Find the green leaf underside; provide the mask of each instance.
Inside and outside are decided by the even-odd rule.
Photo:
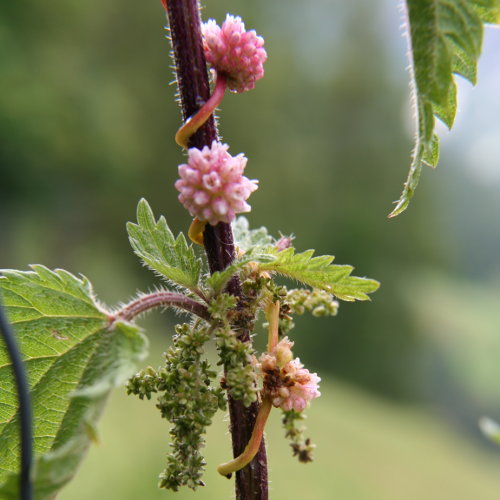
[[[33,271],[25,272],[6,270],[0,278],[0,292],[9,319],[15,331],[27,369],[30,385],[33,409],[35,464],[34,487],[37,499],[50,498],[72,477],[95,433],[93,430],[111,387],[122,383],[133,373],[136,363],[145,357],[147,347],[145,339],[136,326],[117,322],[110,331],[108,316],[95,301],[90,283],[84,278],[78,278],[62,270],[51,271],[43,266],[32,266]],[[16,392],[9,359],[4,346],[0,343],[0,499],[18,499],[19,434]]]
[[[347,265],[333,265],[334,256],[321,256],[313,257],[314,250],[309,250],[296,254],[294,248],[289,248],[280,252],[275,251],[272,255],[275,259],[269,260],[270,254],[254,255],[253,260],[260,262],[259,268],[263,271],[273,272],[303,283],[309,286],[325,290],[331,293],[341,300],[349,301],[360,300],[369,300],[368,294],[374,292],[380,287],[378,281],[350,275],[354,267]]]
[[[156,222],[152,209],[145,199],[140,199],[137,210],[137,224],[128,222],[127,227],[130,242],[137,256],[142,260],[145,265],[173,284],[192,290],[197,289],[201,271],[201,260],[197,258],[191,245],[188,245],[184,236],[181,232],[175,239],[163,216]]]
[[[232,225],[233,233],[235,244],[238,248],[245,252],[259,248],[264,248],[272,246],[274,242],[274,238],[268,233],[267,228],[263,227],[256,229],[249,229],[249,223],[247,218],[243,216],[239,216]]]
[[[477,72],[477,62],[480,55],[483,35],[483,22],[498,23],[500,19],[500,0],[406,0],[407,16],[407,30],[411,68],[411,84],[417,122],[417,132],[410,170],[401,195],[389,217],[394,217],[406,209],[417,187],[423,164],[436,167],[439,156],[439,142],[434,132],[436,116],[451,130],[455,117],[457,104],[456,87],[453,75],[459,74],[475,85]]]

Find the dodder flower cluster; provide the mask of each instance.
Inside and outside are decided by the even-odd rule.
[[[179,200],[192,215],[203,221],[207,221],[213,225],[222,222],[230,223],[234,220],[237,213],[249,212],[251,208],[246,201],[252,192],[257,189],[257,181],[248,179],[243,173],[247,160],[243,153],[233,157],[228,153],[228,145],[214,141],[210,147],[205,146],[201,151],[195,147],[188,150],[188,163],[179,166],[180,179],[176,181],[175,186],[180,193]]]
[[[180,193],[179,200],[192,216],[216,226],[219,222],[231,223],[235,218],[236,214],[250,211],[250,206],[246,201],[252,192],[257,189],[257,181],[246,178],[243,173],[247,160],[242,154],[232,157],[227,151],[229,146],[214,141],[210,147],[205,146],[201,151],[195,148],[188,149],[188,163],[179,166],[180,179],[174,184]],[[179,129],[176,139],[180,145],[187,147],[189,137],[205,122],[221,101],[225,87],[239,93],[253,89],[256,81],[264,76],[263,62],[268,58],[263,46],[264,40],[254,30],[246,31],[241,18],[228,15],[220,28],[213,19],[202,25],[203,41],[206,59],[211,65],[215,73],[222,78],[217,82],[213,97]]]
[[[228,80],[228,88],[233,91],[239,93],[253,89],[257,80],[261,79],[264,75],[263,63],[267,60],[267,53],[263,47],[264,43],[263,38],[257,35],[255,30],[245,31],[245,27],[240,17],[235,17],[228,14],[225,21],[220,28],[213,18],[202,25],[203,40],[206,59],[218,73],[225,75]]]
[[[300,412],[304,410],[312,399],[320,396],[319,387],[320,378],[315,373],[311,373],[305,368],[298,358],[293,359],[293,355],[291,350],[293,343],[285,336],[270,353],[263,354],[260,358],[259,368],[264,378],[264,386],[263,393],[269,396],[274,406],[286,411],[294,410]]]

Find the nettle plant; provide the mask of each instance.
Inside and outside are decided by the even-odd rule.
[[[229,411],[234,458],[217,468],[222,476],[236,476],[236,496],[240,499],[267,499],[267,467],[263,432],[272,407],[281,411],[286,437],[290,439],[293,453],[301,462],[311,462],[314,445],[304,435],[303,419],[306,408],[319,395],[319,377],[305,368],[296,355],[291,335],[294,315],[336,316],[339,301],[365,300],[380,286],[376,281],[352,275],[352,266],[333,264],[333,256],[314,256],[314,250],[296,251],[292,236],[272,237],[265,228],[249,229],[248,219],[236,215],[250,211],[249,197],[259,184],[243,175],[247,160],[243,154],[231,156],[228,145],[220,142],[213,114],[227,90],[237,93],[252,90],[263,75],[267,57],[263,39],[252,30],[248,31],[239,17],[228,15],[220,28],[214,20],[201,24],[197,0],[162,0],[168,16],[177,80],[184,123],[176,135],[176,142],[187,150],[187,162],[179,166],[178,199],[194,218],[188,232],[190,243],[182,233],[174,237],[164,217],[156,218],[146,199],[139,202],[136,222],[127,225],[130,242],[139,260],[165,281],[165,288],[141,294],[128,303],[111,309],[98,302],[88,279],[34,264],[29,272],[2,270],[0,286],[8,319],[13,326],[29,378],[33,417],[35,461],[31,476],[37,499],[52,498],[71,478],[95,435],[95,426],[111,388],[126,384],[127,392],[145,400],[154,397],[161,416],[170,422],[171,449],[158,486],[174,490],[184,486],[195,489],[202,485],[204,433],[218,410]],[[451,127],[457,104],[453,72],[475,81],[484,23],[500,20],[499,1],[411,0],[406,2],[407,24],[418,127],[416,145],[408,181],[392,216],[405,209],[413,193],[423,164],[436,165],[438,145],[434,130],[435,115]],[[2,409],[0,416],[0,494],[2,498],[31,498],[26,485],[30,467],[26,434],[20,442],[18,426],[23,415],[18,408],[16,378],[11,375],[12,368],[19,370],[14,350],[1,347],[0,390]],[[176,326],[171,347],[164,354],[164,366],[136,371],[147,352],[147,340],[136,321],[146,310],[172,308],[185,315],[186,321]],[[268,334],[266,351],[257,353],[251,343],[257,321],[263,316]],[[207,343],[215,342],[221,368],[213,367],[206,358]],[[274,281],[279,275],[302,285],[292,289]],[[210,91],[208,62],[214,89]]]

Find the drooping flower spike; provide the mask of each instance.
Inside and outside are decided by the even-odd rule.
[[[257,181],[249,179],[242,174],[248,160],[242,153],[234,157],[228,153],[228,145],[213,141],[211,147],[206,146],[201,150],[194,148],[188,149],[188,162],[179,166],[180,179],[176,181],[175,186],[180,193],[179,200],[188,211],[201,222],[205,221],[215,226],[220,222],[231,223],[238,213],[248,212],[252,209],[246,201],[252,192],[257,189]]]

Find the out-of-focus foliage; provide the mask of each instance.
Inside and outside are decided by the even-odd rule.
[[[500,444],[500,427],[497,422],[487,417],[482,417],[479,422],[480,428],[483,433],[487,437],[495,443]]]

